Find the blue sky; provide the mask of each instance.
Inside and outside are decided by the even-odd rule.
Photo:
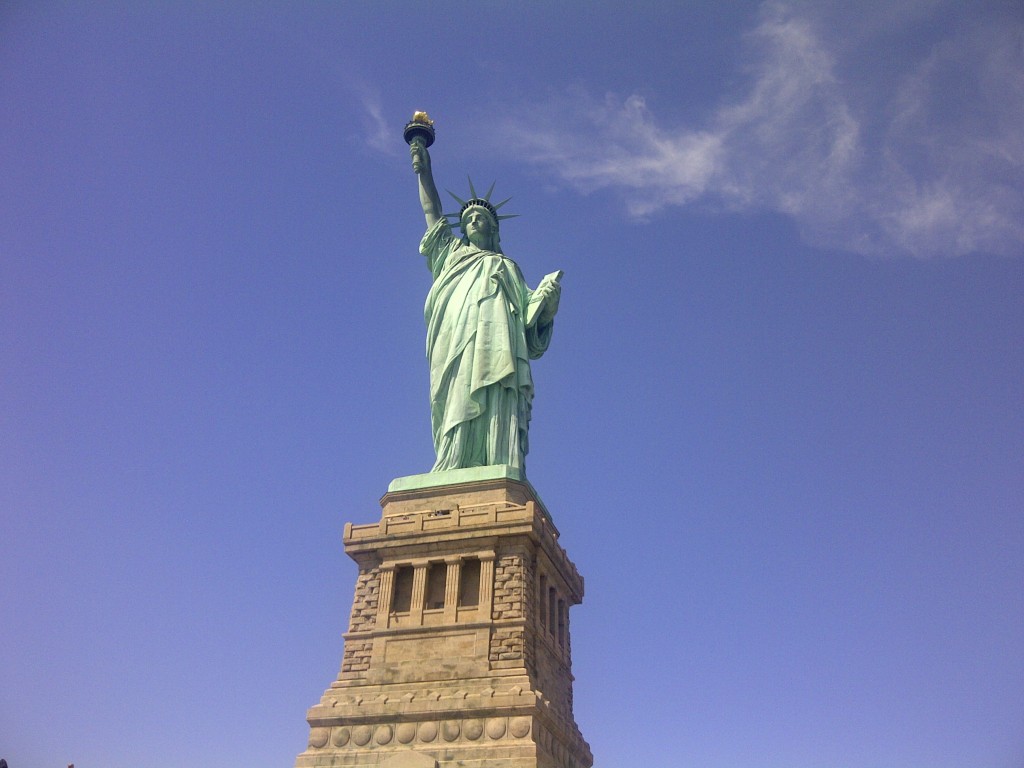
[[[566,271],[552,349],[533,366],[536,389],[528,469],[587,585],[572,622],[577,720],[601,766],[748,768],[1012,768],[1024,761],[1024,562],[1024,13],[1016,2],[615,3],[393,3],[5,3],[0,16],[0,753],[13,768],[290,765],[307,740],[305,713],[337,673],[356,569],[340,549],[343,523],[375,521],[388,481],[432,465],[422,307],[430,279],[416,248],[424,225],[401,128],[416,108],[438,121],[433,165],[439,185],[464,196],[467,175],[510,202],[501,242],[532,284],[556,268]]]

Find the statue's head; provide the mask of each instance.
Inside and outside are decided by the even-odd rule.
[[[470,179],[471,198],[465,201],[449,191],[449,194],[462,206],[457,214],[444,214],[450,218],[458,218],[462,232],[466,240],[479,248],[500,253],[499,221],[513,216],[498,214],[498,209],[506,203],[507,199],[495,205],[490,202],[490,196],[494,187],[493,183],[485,196],[478,197]]]
[[[470,200],[460,213],[460,226],[466,239],[478,248],[495,251],[499,251],[498,240],[498,218],[492,206],[484,200]]]

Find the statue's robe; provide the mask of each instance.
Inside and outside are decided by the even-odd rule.
[[[444,218],[428,229],[419,246],[434,277],[424,310],[427,329],[426,352],[430,368],[431,421],[437,459],[432,471],[499,464],[522,468],[528,448],[528,432],[533,396],[533,385],[529,360],[539,358],[549,346],[554,323],[537,322],[527,329],[527,309],[532,294],[516,264],[501,253],[483,250],[455,236]]]

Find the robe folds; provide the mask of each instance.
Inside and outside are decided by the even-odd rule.
[[[442,219],[428,229],[419,246],[434,279],[423,310],[427,328],[426,353],[430,369],[431,422],[437,459],[432,471],[501,464],[522,468],[528,448],[528,428],[531,415],[533,386],[529,360],[539,358],[550,344],[554,322],[537,322],[527,329],[527,308],[532,294],[516,264],[501,253],[480,249],[454,235],[448,222]]]

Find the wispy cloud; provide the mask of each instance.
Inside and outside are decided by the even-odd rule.
[[[529,109],[528,119],[506,126],[509,140],[533,163],[548,167],[565,182],[584,192],[608,188],[621,194],[630,216],[645,220],[670,207],[699,202],[734,210],[774,210],[794,218],[808,242],[868,254],[958,255],[982,251],[1008,255],[1024,253],[1024,89],[1021,30],[982,21],[947,32],[924,59],[906,65],[894,94],[857,79],[868,56],[879,55],[867,39],[857,46],[828,40],[821,20],[781,2],[764,5],[760,22],[744,41],[751,62],[747,84],[738,94],[727,94],[703,127],[667,127],[640,96],[595,98],[580,91]],[[588,140],[581,141],[580,126],[585,124]]]
[[[394,126],[384,119],[379,95],[361,87],[358,94],[364,111],[363,118],[364,134],[367,145],[376,150],[388,154],[395,154]]]

